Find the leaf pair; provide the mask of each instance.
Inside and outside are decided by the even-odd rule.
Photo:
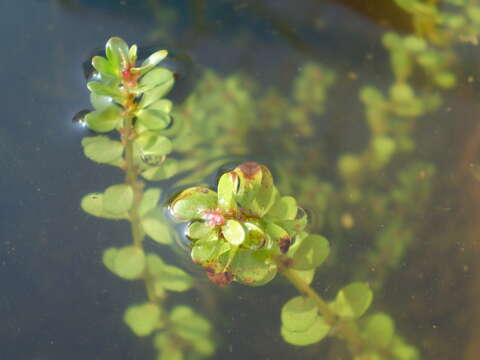
[[[290,300],[282,307],[281,318],[282,323],[281,334],[286,341],[294,345],[304,346],[319,342],[327,335],[334,324],[327,322],[323,316],[319,313],[317,305],[312,298],[297,296]],[[347,321],[362,316],[366,311],[370,305],[372,300],[372,293],[367,284],[363,283],[352,283],[340,290],[337,295],[335,300],[329,304],[330,309],[339,317],[339,321]]]
[[[188,350],[192,359],[196,359],[206,357],[213,355],[215,349],[215,345],[211,338],[211,326],[209,322],[201,316],[196,313],[188,306],[180,305],[174,307],[167,317],[169,326],[165,331],[158,333],[154,338],[154,345],[160,352],[159,360],[180,360],[184,359],[184,352]]]

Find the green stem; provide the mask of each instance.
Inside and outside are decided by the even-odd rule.
[[[138,179],[137,167],[135,165],[133,159],[133,117],[131,113],[127,113],[124,123],[125,134],[124,137],[125,144],[126,178],[126,183],[130,185],[134,193],[134,198],[132,206],[129,212],[131,225],[131,229],[134,245],[140,248],[143,248],[142,243],[144,238],[144,234],[141,225],[141,220],[138,211],[143,195],[143,184]]]
[[[332,329],[341,335],[348,343],[353,354],[358,355],[362,353],[365,346],[357,328],[354,323],[342,321],[329,307],[328,305],[316,291],[293,270],[286,266],[280,260],[276,262],[279,264],[279,269],[287,279],[299,292],[315,301],[319,312],[324,318],[326,323],[330,325]]]
[[[125,145],[125,171],[126,175],[125,182],[132,187],[134,195],[132,206],[129,212],[129,217],[131,228],[131,232],[134,246],[144,252],[143,243],[145,236],[141,223],[141,217],[139,213],[139,209],[143,196],[144,183],[138,180],[138,168],[134,162],[134,155],[133,140],[135,137],[135,132],[133,124],[134,114],[136,107],[133,94],[128,94],[127,99],[124,104],[125,114],[123,128],[122,139]],[[162,300],[155,293],[154,284],[147,271],[143,275],[143,279],[149,301],[154,303],[158,303]],[[129,89],[126,83],[124,88]]]

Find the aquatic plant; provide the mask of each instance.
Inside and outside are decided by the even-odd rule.
[[[412,21],[415,31],[419,36],[427,38],[435,44],[440,45],[446,45],[459,40],[478,43],[478,37],[480,30],[480,7],[476,1],[468,0],[434,0],[430,1],[418,0],[393,0],[397,5],[412,15]]]
[[[136,65],[136,46],[128,47],[120,38],[112,38],[106,43],[106,57],[94,57],[91,62],[98,73],[88,85],[95,110],[85,116],[85,123],[92,131],[108,133],[116,130],[119,140],[103,135],[85,138],[82,142],[85,155],[95,162],[116,166],[125,172],[125,182],[108,187],[104,192],[87,194],[80,202],[84,211],[98,217],[130,221],[132,245],[108,248],[104,253],[103,262],[112,273],[127,280],[142,280],[145,285],[148,301],[131,306],[125,311],[124,322],[139,336],[154,335],[154,345],[160,352],[160,359],[182,358],[187,353],[194,357],[207,357],[214,352],[214,345],[210,337],[211,324],[188,306],[178,305],[169,310],[164,303],[170,291],[189,291],[194,280],[181,269],[165,263],[158,255],[144,252],[143,243],[147,236],[161,244],[171,243],[170,230],[158,205],[161,197],[161,188],[146,188],[140,176],[147,180],[161,180],[194,167],[196,163],[187,158],[174,161],[167,157],[176,141],[180,155],[204,146],[199,134],[186,136],[177,125],[170,128],[172,103],[164,97],[173,85],[174,79],[170,70],[156,66],[166,55],[165,51],[155,52],[140,65]],[[418,352],[395,333],[393,319],[383,312],[363,317],[372,302],[373,294],[366,282],[354,282],[340,289],[333,301],[327,302],[310,286],[317,269],[330,254],[329,242],[322,236],[309,233],[307,215],[292,196],[281,196],[267,167],[247,161],[220,177],[216,192],[206,187],[196,186],[184,190],[173,199],[169,206],[174,218],[189,222],[186,236],[191,240],[191,254],[193,261],[203,266],[210,280],[219,285],[226,285],[233,281],[253,286],[266,285],[280,272],[302,294],[287,301],[281,311],[281,334],[288,343],[299,346],[314,344],[331,335],[346,341],[355,359],[418,359]],[[295,85],[299,107],[288,113],[289,122],[304,129],[303,137],[311,136],[310,120],[299,108],[313,114],[322,114],[326,88],[334,77],[310,64]],[[250,103],[248,92],[238,92],[234,81],[229,86],[241,106]],[[308,92],[309,80],[323,74],[324,81],[316,92]],[[277,95],[270,93],[267,98],[270,102]],[[256,119],[252,106],[250,116]]]
[[[222,175],[218,181],[217,192],[205,187],[196,186],[184,190],[171,201],[169,208],[174,218],[189,222],[186,236],[191,240],[191,259],[203,267],[211,281],[220,285],[228,285],[232,280],[251,286],[262,286],[273,280],[277,272],[281,272],[302,294],[287,301],[281,311],[281,334],[288,343],[299,346],[311,345],[320,341],[330,333],[346,341],[355,359],[418,359],[418,352],[395,334],[393,321],[387,314],[375,314],[368,317],[361,324],[357,321],[367,310],[372,302],[373,294],[367,283],[355,282],[340,289],[333,301],[327,302],[310,286],[316,270],[328,256],[331,247],[323,236],[307,233],[307,216],[292,196],[281,196],[274,184],[272,176],[267,167],[253,162],[247,162]]]
[[[132,244],[120,247],[110,247],[103,253],[103,263],[112,273],[126,280],[141,280],[145,285],[147,296],[146,302],[129,306],[124,315],[124,321],[137,336],[153,336],[154,346],[160,351],[159,360],[181,359],[188,354],[194,358],[207,357],[214,352],[215,347],[211,337],[211,324],[187,305],[177,305],[169,309],[164,302],[171,292],[182,292],[191,289],[194,280],[188,274],[178,267],[165,263],[159,255],[145,252],[143,244],[147,236],[157,243],[166,244],[171,242],[170,231],[164,221],[162,209],[158,207],[162,189],[152,187],[147,189],[140,176],[148,180],[158,180],[167,178],[175,172],[175,164],[166,157],[172,151],[172,142],[162,134],[172,121],[170,114],[172,102],[164,98],[175,82],[171,70],[156,66],[168,55],[165,50],[156,51],[137,66],[137,45],[129,47],[121,38],[110,38],[105,47],[106,57],[96,56],[91,60],[96,72],[94,79],[86,85],[91,92],[90,99],[95,110],[87,114],[84,120],[89,129],[102,133],[115,132],[117,139],[104,135],[83,138],[82,144],[85,155],[94,162],[115,166],[125,173],[125,181],[108,187],[105,191],[87,194],[81,201],[82,209],[89,214],[103,218],[129,221],[131,228]]]

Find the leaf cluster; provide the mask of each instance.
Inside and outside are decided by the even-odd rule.
[[[306,213],[299,207],[293,197],[280,195],[274,184],[272,176],[267,167],[249,161],[238,166],[233,170],[223,174],[219,179],[217,192],[204,187],[194,187],[184,190],[173,199],[170,205],[170,210],[173,216],[182,221],[189,221],[187,235],[192,244],[191,254],[193,261],[203,266],[211,281],[224,285],[234,280],[249,285],[262,285],[272,280],[278,271],[277,262],[279,257],[286,257],[281,261],[286,261],[293,269],[308,272],[313,278],[313,271],[325,260],[329,253],[329,245],[327,240],[319,235],[308,234],[305,230],[307,223]]]
[[[125,167],[125,159],[121,157],[125,151],[126,142],[125,137],[128,131],[129,140],[133,149],[131,162],[138,168],[141,175],[148,180],[160,180],[172,176],[176,170],[176,163],[171,160],[166,160],[166,156],[172,151],[172,141],[161,133],[170,126],[172,119],[170,113],[172,109],[171,101],[163,98],[173,86],[174,82],[173,74],[170,70],[157,66],[167,55],[165,49],[155,52],[142,62],[141,66],[136,66],[137,54],[136,44],[129,48],[120,38],[111,38],[106,45],[106,57],[96,56],[92,59],[92,64],[98,73],[87,86],[91,92],[90,99],[95,110],[85,115],[85,122],[92,131],[106,133],[116,129],[123,137],[123,141],[112,140],[106,136],[87,137],[82,140],[85,155],[93,161],[121,167]],[[131,130],[126,123],[127,119],[131,124]]]

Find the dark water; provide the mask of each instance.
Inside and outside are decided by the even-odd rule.
[[[22,1],[4,0],[0,2],[2,97],[0,131],[0,315],[0,360],[153,359],[155,355],[149,339],[135,338],[121,320],[127,305],[144,300],[144,289],[139,283],[122,281],[107,272],[100,259],[105,247],[130,243],[128,225],[118,222],[101,221],[83,213],[78,204],[83,195],[118,182],[121,176],[116,170],[94,164],[84,157],[79,141],[90,133],[70,120],[80,110],[90,107],[82,66],[113,35],[149,48],[167,48],[175,55],[184,75],[172,95],[179,107],[207,70],[215,71],[221,78],[240,72],[255,80],[259,95],[273,88],[288,99],[294,78],[306,62],[320,63],[336,72],[336,84],[329,88],[326,113],[315,117],[315,136],[301,140],[297,147],[278,150],[279,136],[287,138],[292,134],[268,131],[269,117],[258,119],[261,129],[247,137],[247,148],[232,154],[269,164],[280,179],[283,160],[299,165],[300,176],[313,176],[336,185],[336,158],[345,151],[360,151],[370,135],[364,123],[364,109],[358,99],[358,88],[369,83],[386,90],[392,79],[387,54],[379,40],[386,30],[411,31],[407,15],[389,7],[380,11],[351,2],[319,1],[106,1],[80,0]],[[409,217],[414,239],[397,269],[387,274],[373,306],[392,315],[402,336],[418,348],[424,359],[477,359],[469,351],[480,322],[474,304],[478,303],[476,252],[475,201],[479,193],[471,173],[461,167],[476,161],[475,133],[478,110],[478,48],[464,45],[457,48],[458,88],[447,93],[438,111],[422,120],[413,137],[418,142],[414,155],[399,161],[405,163],[418,159],[436,164],[437,170],[427,207]],[[214,322],[219,348],[213,359],[351,359],[330,339],[302,350],[285,344],[279,333],[279,310],[285,301],[297,293],[280,280],[260,288],[249,288],[236,284],[221,290],[208,283],[200,272],[176,251],[150,246],[170,262],[179,264],[196,278],[202,291],[176,295],[170,302],[190,303]],[[320,226],[321,210],[306,207],[338,251],[323,273],[320,269],[313,286],[330,298],[338,287],[356,278],[369,279],[361,265],[371,240],[384,224],[366,226],[366,230],[350,233]],[[324,154],[308,152],[320,143]],[[397,170],[392,166],[381,174],[386,178]],[[229,136],[241,138],[234,132]]]

